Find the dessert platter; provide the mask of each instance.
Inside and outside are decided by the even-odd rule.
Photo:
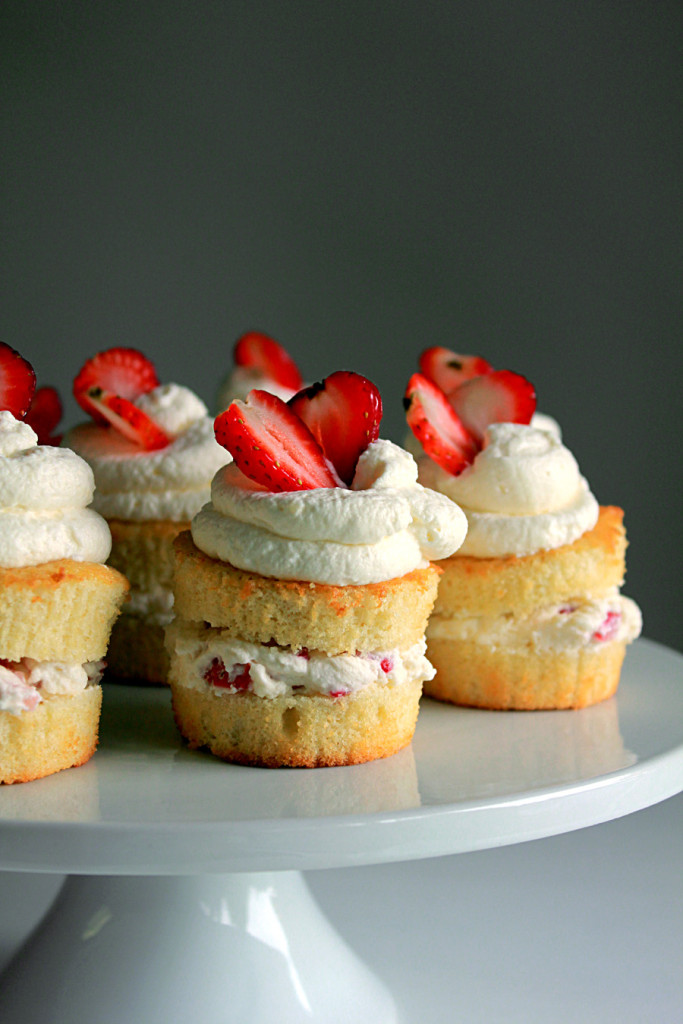
[[[106,684],[100,748],[95,758],[82,767],[25,785],[0,789],[0,869],[70,875],[51,912],[5,972],[0,987],[0,1017],[7,1022],[38,1018],[64,1022],[85,1016],[96,992],[101,1022],[166,1021],[202,1013],[224,1020],[396,1020],[391,997],[330,927],[307,890],[300,871],[417,859],[518,843],[611,820],[668,798],[683,789],[683,656],[642,638],[629,651],[617,696],[592,707],[573,712],[491,713],[424,700],[412,745],[388,759],[340,768],[272,771],[225,764],[179,745],[166,689]]]
[[[235,345],[236,361],[251,389],[215,415],[187,387],[159,383],[155,367],[139,350],[115,347],[89,358],[74,379],[74,397],[91,420],[57,438],[54,402],[39,397],[33,368],[15,349],[0,345],[0,870],[68,875],[56,902],[0,978],[0,1019],[6,1024],[38,1019],[66,1024],[80,1018],[111,1024],[189,1019],[329,1022],[397,1020],[392,996],[336,934],[311,898],[300,872],[414,860],[519,843],[617,818],[672,796],[683,788],[681,656],[640,640],[639,606],[623,594],[626,536],[621,508],[599,505],[555,422],[537,414],[535,388],[523,376],[438,346],[425,350],[403,396],[412,451],[379,436],[383,405],[377,386],[358,373],[342,369],[307,387],[289,355],[273,339],[252,331]],[[268,371],[285,393],[254,385]]]

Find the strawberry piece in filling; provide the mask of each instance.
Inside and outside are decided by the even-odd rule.
[[[222,659],[214,657],[203,675],[204,680],[211,685],[220,688],[231,688],[242,692],[248,689],[251,681],[250,670],[250,664],[236,664],[227,669]]]
[[[602,624],[594,633],[592,638],[594,641],[603,642],[614,640],[618,634],[621,623],[622,614],[618,611],[609,610]]]

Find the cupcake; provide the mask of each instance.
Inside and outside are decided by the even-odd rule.
[[[175,621],[167,632],[173,705],[177,726],[191,747],[204,747],[225,760],[269,767],[345,765],[386,757],[411,743],[423,682],[434,673],[425,656],[424,630],[435,598],[439,571],[429,560],[449,556],[464,539],[466,518],[453,502],[418,485],[416,463],[406,451],[378,437],[381,414],[380,393],[366,378],[342,370],[298,394],[289,404],[263,391],[253,390],[245,403],[237,400],[216,420],[216,436],[235,458],[214,476],[211,499],[176,542]]]
[[[642,621],[637,605],[619,592],[624,579],[626,541],[621,508],[599,506],[572,455],[555,430],[539,429],[530,422],[535,408],[535,390],[522,376],[506,371],[493,371],[457,382],[447,394],[423,373],[412,376],[405,396],[408,423],[424,450],[419,462],[419,481],[454,500],[468,518],[467,537],[455,555],[440,563],[443,572],[434,609],[427,631],[429,656],[437,675],[425,684],[426,694],[451,703],[497,709],[544,709],[585,707],[607,698],[617,690],[626,645],[639,635]]]
[[[178,533],[187,528],[192,517],[208,499],[211,478],[230,457],[215,441],[212,422],[205,404],[189,389],[173,383],[160,384],[153,364],[135,349],[112,348],[87,361],[74,381],[74,396],[94,422],[82,424],[69,431],[62,442],[83,457],[95,473],[96,492],[93,507],[107,519],[113,537],[110,564],[126,575],[131,585],[131,597],[112,633],[108,662],[112,676],[152,683],[165,683],[168,665],[164,642],[164,629],[172,617],[173,542]]]
[[[7,345],[0,345],[0,500],[3,508],[0,517],[0,783],[27,782],[88,761],[97,746],[102,691],[99,684],[111,629],[129,587],[124,577],[105,563],[112,543],[106,522],[89,507],[94,491],[93,475],[87,464],[71,451],[37,444],[37,434],[25,421],[35,380],[31,366]]]
[[[264,390],[287,401],[303,388],[302,376],[295,361],[281,344],[262,332],[250,331],[241,336],[233,347],[233,367],[222,382],[218,391],[217,406],[218,412],[223,412],[234,399],[245,400],[252,389]]]

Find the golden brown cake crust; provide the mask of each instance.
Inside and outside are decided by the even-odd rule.
[[[368,687],[351,696],[334,699],[326,696],[287,696],[265,699],[250,693],[217,695],[184,687],[174,680],[172,672],[170,679],[175,719],[180,731],[192,748],[206,747],[215,755],[227,761],[266,767],[314,767],[356,764],[390,756],[408,744],[414,733],[422,684],[416,681],[390,687],[377,684]]]
[[[0,569],[0,657],[16,661],[27,656],[40,661],[47,660],[75,662],[95,661],[105,656],[111,627],[129,590],[128,581],[113,568],[96,563],[59,560],[35,566]]]
[[[175,610],[177,614],[192,621],[206,621],[212,626],[229,629],[234,636],[247,640],[266,643],[273,639],[278,645],[298,647],[303,645],[331,654],[357,650],[368,651],[393,648],[404,649],[418,642],[422,638],[434,601],[440,571],[432,565],[387,582],[357,586],[338,586],[272,579],[241,570],[207,556],[196,547],[188,531],[176,538]]]
[[[618,642],[606,642],[599,646],[563,651],[514,650],[487,647],[474,641],[443,640],[428,641],[427,656],[436,670],[436,678],[424,684],[425,695],[460,705],[503,710],[529,710],[582,708],[609,698],[617,690],[626,644]]]
[[[433,612],[446,616],[462,613],[470,616],[512,613],[519,615],[537,608],[572,599],[580,595],[597,599],[624,581],[626,543],[622,509],[611,506],[601,507],[597,525],[572,544],[524,557],[482,558],[455,555],[439,563],[443,571]]]
[[[0,710],[0,783],[24,782],[40,778],[68,768],[83,764],[94,754],[97,744],[102,691],[100,686],[91,686],[75,696],[57,696],[45,701],[33,710],[15,714]]]

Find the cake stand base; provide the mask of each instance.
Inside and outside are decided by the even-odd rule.
[[[183,1020],[209,1020],[214,1023],[270,1024],[274,1021],[341,1024],[354,1020],[393,1024],[397,1019],[392,997],[338,935],[321,912],[298,871],[189,877],[69,876],[48,914],[0,978],[0,1020],[5,1024],[20,1024],[40,1020],[42,1024],[71,1024],[78,1019],[101,1024],[167,1024]]]

